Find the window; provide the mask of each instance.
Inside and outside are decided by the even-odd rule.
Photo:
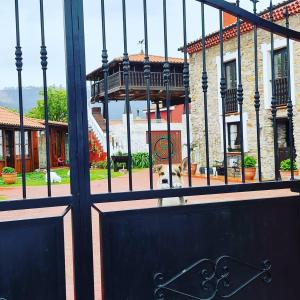
[[[3,160],[4,158],[4,154],[3,145],[4,147],[3,142],[3,132],[1,128],[0,130],[0,160]]]
[[[20,131],[15,131],[15,152],[16,156],[21,156],[21,136]],[[27,131],[26,130],[24,134],[25,140],[25,156],[28,157],[30,156],[30,149],[29,132]]]
[[[234,89],[236,89],[237,84],[236,67],[236,61],[234,60],[232,61],[228,61],[230,62],[225,63],[225,76],[226,80],[227,90]]]
[[[274,51],[274,59],[275,75],[275,79],[284,78],[288,76],[288,63],[287,48],[284,48]]]
[[[228,151],[240,151],[240,122],[235,122],[233,123],[229,123],[227,124],[228,128]]]
[[[237,93],[236,87],[237,87],[236,65],[236,60],[234,60],[229,62],[225,63],[225,75],[227,91],[226,90],[225,108],[225,112],[228,113],[233,113],[238,112]]]
[[[287,104],[288,92],[288,62],[287,51],[286,47],[281,49],[274,52],[274,57],[275,79],[275,94],[278,106],[286,105]]]

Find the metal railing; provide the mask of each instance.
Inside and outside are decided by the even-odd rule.
[[[237,94],[237,90],[236,88],[234,89],[229,89],[226,91],[225,104],[225,109],[226,113],[234,113],[238,112],[238,107]]]
[[[282,77],[284,78],[279,78],[275,79],[275,93],[277,102],[276,103],[277,106],[283,106],[287,105],[288,97],[289,94],[288,79],[287,77]]]
[[[136,88],[145,89],[147,84],[145,79],[144,72],[133,71],[129,71],[128,77],[130,88]],[[125,87],[124,75],[124,71],[120,71],[108,76],[108,92],[114,91],[116,89],[121,89]],[[164,89],[164,76],[162,72],[150,72],[150,87],[157,89]],[[170,89],[184,89],[183,80],[183,73],[170,73]],[[96,82],[92,85],[91,94],[92,97],[99,96],[103,96],[105,92],[104,83],[104,78],[103,80]]]

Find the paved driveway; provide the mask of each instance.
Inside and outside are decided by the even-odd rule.
[[[275,191],[268,191],[252,192],[236,193],[216,195],[209,195],[189,197],[188,200],[190,204],[214,202],[217,201],[223,201],[246,200],[258,198],[267,198],[280,197],[294,194],[287,190],[277,190]],[[67,291],[67,300],[74,300],[73,269],[72,229],[71,224],[71,215],[69,212],[64,219],[65,245],[65,262]],[[92,213],[93,233],[94,268],[95,284],[95,300],[101,300],[101,294],[100,253],[99,228],[99,216],[94,209]],[[0,213],[0,222],[8,220],[39,218],[47,217],[51,216],[62,215],[65,208],[61,207],[59,208],[52,208],[4,212]],[[98,205],[99,209],[103,211],[123,210],[130,209],[154,207],[157,205],[157,200],[147,200],[118,203],[111,203]],[[133,174],[134,190],[143,190],[148,189],[149,177],[147,170],[143,170]],[[122,177],[114,178],[112,181],[114,192],[128,191],[128,176]],[[0,195],[8,199],[21,199],[21,187],[15,188],[5,188],[0,189]],[[91,182],[91,189],[92,193],[107,193],[107,184],[106,180],[100,180]],[[28,187],[28,198],[35,198],[46,197],[46,187]],[[53,196],[63,196],[71,194],[69,185],[53,185]],[[193,178],[193,186],[205,186],[207,181],[203,178]],[[223,184],[218,180],[212,180],[212,185]],[[155,175],[155,183],[157,180],[157,175]],[[184,179],[186,185],[187,178]]]

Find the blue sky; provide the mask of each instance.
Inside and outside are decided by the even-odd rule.
[[[40,47],[39,0],[20,0],[21,40],[24,62],[23,80],[24,86],[42,86],[42,80],[39,55]],[[46,38],[49,59],[48,82],[52,85],[65,85],[64,35],[63,30],[63,0],[44,0],[45,4]],[[14,63],[15,32],[14,13],[14,1],[2,1],[0,15],[0,35],[2,40],[0,50],[0,88],[17,86],[17,76]],[[84,0],[85,18],[85,28],[87,71],[93,70],[101,64],[101,33],[100,0]],[[121,0],[106,0],[107,24],[107,34],[109,58],[122,55],[123,49],[121,7]],[[143,25],[142,0],[127,0],[128,36],[128,43],[129,53],[136,53],[141,50],[137,42],[143,38]],[[149,33],[150,53],[163,55],[162,0],[148,0],[149,16]],[[169,56],[180,56],[177,50],[182,44],[182,0],[168,0]],[[201,35],[200,3],[194,0],[187,0],[188,27],[188,41],[194,40]],[[206,12],[207,32],[215,31],[218,27],[216,11],[208,8]],[[241,0],[241,6],[249,10],[253,7],[250,0]],[[258,6],[260,10],[268,6],[269,0],[261,0]],[[277,0],[273,3],[281,2]]]

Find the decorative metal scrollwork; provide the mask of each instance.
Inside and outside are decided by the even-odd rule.
[[[260,267],[249,264],[229,256],[222,256],[215,260],[207,259],[201,259],[167,281],[162,273],[156,273],[154,276],[154,287],[155,285],[154,295],[156,300],[167,300],[166,295],[177,295],[184,296],[188,299],[205,300],[212,300],[217,298],[226,299],[230,298],[235,295],[255,281],[259,279],[268,284],[272,282],[271,273],[271,264],[269,260],[265,260]],[[197,289],[197,291],[189,291],[184,289],[181,280],[186,276],[192,276],[196,275],[200,285]],[[235,275],[238,277],[240,282],[234,282],[230,279]],[[238,271],[238,268],[243,269],[243,274]]]

